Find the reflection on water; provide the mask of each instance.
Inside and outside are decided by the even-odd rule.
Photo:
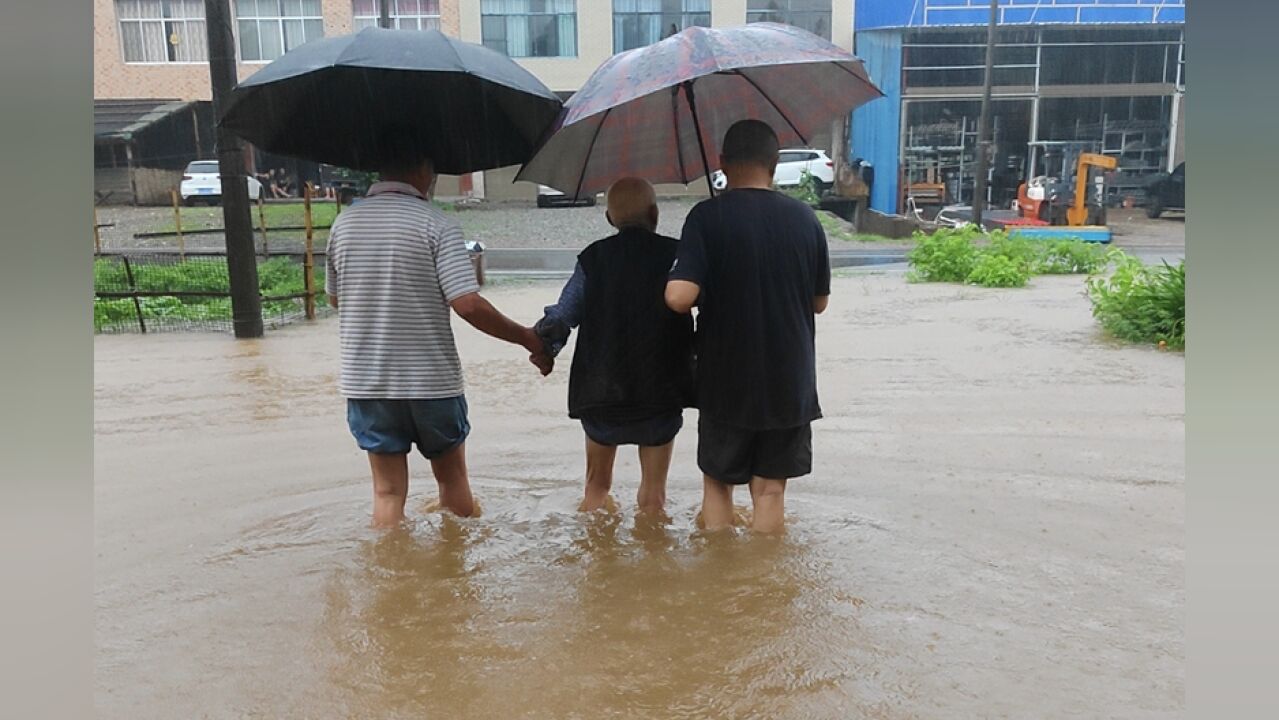
[[[368,540],[346,566],[332,573],[325,590],[325,610],[319,631],[334,656],[326,686],[336,713],[353,717],[537,717],[558,718],[635,717],[700,718],[783,717],[840,717],[835,708],[862,706],[841,695],[840,683],[849,676],[841,648],[856,628],[825,598],[826,573],[801,539],[691,533],[656,519],[597,514],[589,517],[556,517],[521,529],[434,515],[415,527]]]

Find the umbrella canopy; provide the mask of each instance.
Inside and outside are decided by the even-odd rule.
[[[407,128],[431,157],[438,173],[457,174],[518,164],[527,160],[562,106],[558,97],[531,74],[503,54],[446,36],[438,31],[394,30],[371,27],[350,35],[317,40],[290,51],[237,86],[219,123],[265,151],[362,170],[376,170],[387,153],[385,138],[388,127]]]
[[[717,168],[720,141],[731,124],[743,119],[761,119],[773,127],[783,146],[806,145],[814,134],[829,128],[830,121],[883,94],[870,81],[859,58],[821,38],[791,25],[756,23],[734,28],[690,27],[658,43],[615,55],[598,68],[576,94],[567,101],[548,138],[515,178],[537,182],[580,197],[600,192],[618,177],[633,175],[655,182],[689,182]]]

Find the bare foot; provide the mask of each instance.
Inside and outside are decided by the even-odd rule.
[[[427,499],[420,511],[425,514],[430,514],[447,512],[456,517],[460,517],[445,508],[438,497]],[[473,505],[474,509],[469,518],[476,518],[480,517],[482,513],[482,509],[478,500],[473,500]]]
[[[749,507],[738,505],[734,505],[733,510],[733,521],[732,525],[735,527],[746,527],[750,526],[752,518],[751,511]],[[695,524],[698,529],[705,530],[705,523],[703,519],[702,512],[699,510],[695,517]]]
[[[597,510],[602,510],[609,514],[614,514],[618,512],[618,507],[616,502],[611,494],[606,494],[602,501],[597,504],[591,503],[588,498],[584,498],[578,507],[578,512],[591,512]]]

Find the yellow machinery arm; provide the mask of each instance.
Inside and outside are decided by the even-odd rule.
[[[1113,170],[1117,168],[1117,162],[1115,158],[1109,156],[1093,153],[1080,153],[1076,175],[1076,185],[1072,204],[1067,209],[1067,225],[1072,226],[1083,226],[1088,220],[1087,198],[1090,176],[1089,167],[1097,167],[1108,170]]]

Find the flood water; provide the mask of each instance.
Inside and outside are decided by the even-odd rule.
[[[836,278],[833,309],[819,319],[819,366],[825,418],[814,425],[815,471],[788,491],[788,532],[780,538],[695,531],[700,479],[695,463],[696,413],[689,412],[676,446],[665,521],[634,514],[638,466],[633,451],[618,452],[615,513],[577,514],[583,466],[581,429],[564,416],[567,359],[544,381],[512,350],[459,325],[456,332],[467,375],[473,430],[467,453],[482,516],[467,520],[424,511],[434,492],[425,461],[413,459],[409,524],[393,532],[370,531],[368,467],[345,429],[342,400],[335,394],[336,320],[283,330],[249,343],[211,334],[97,338],[95,352],[97,703],[102,718],[724,718],[1179,717],[1183,702],[1184,358],[1100,341],[1075,283],[1051,278],[1020,294],[905,284],[899,276]],[[487,293],[497,306],[528,323],[558,292],[558,282],[497,286]]]

